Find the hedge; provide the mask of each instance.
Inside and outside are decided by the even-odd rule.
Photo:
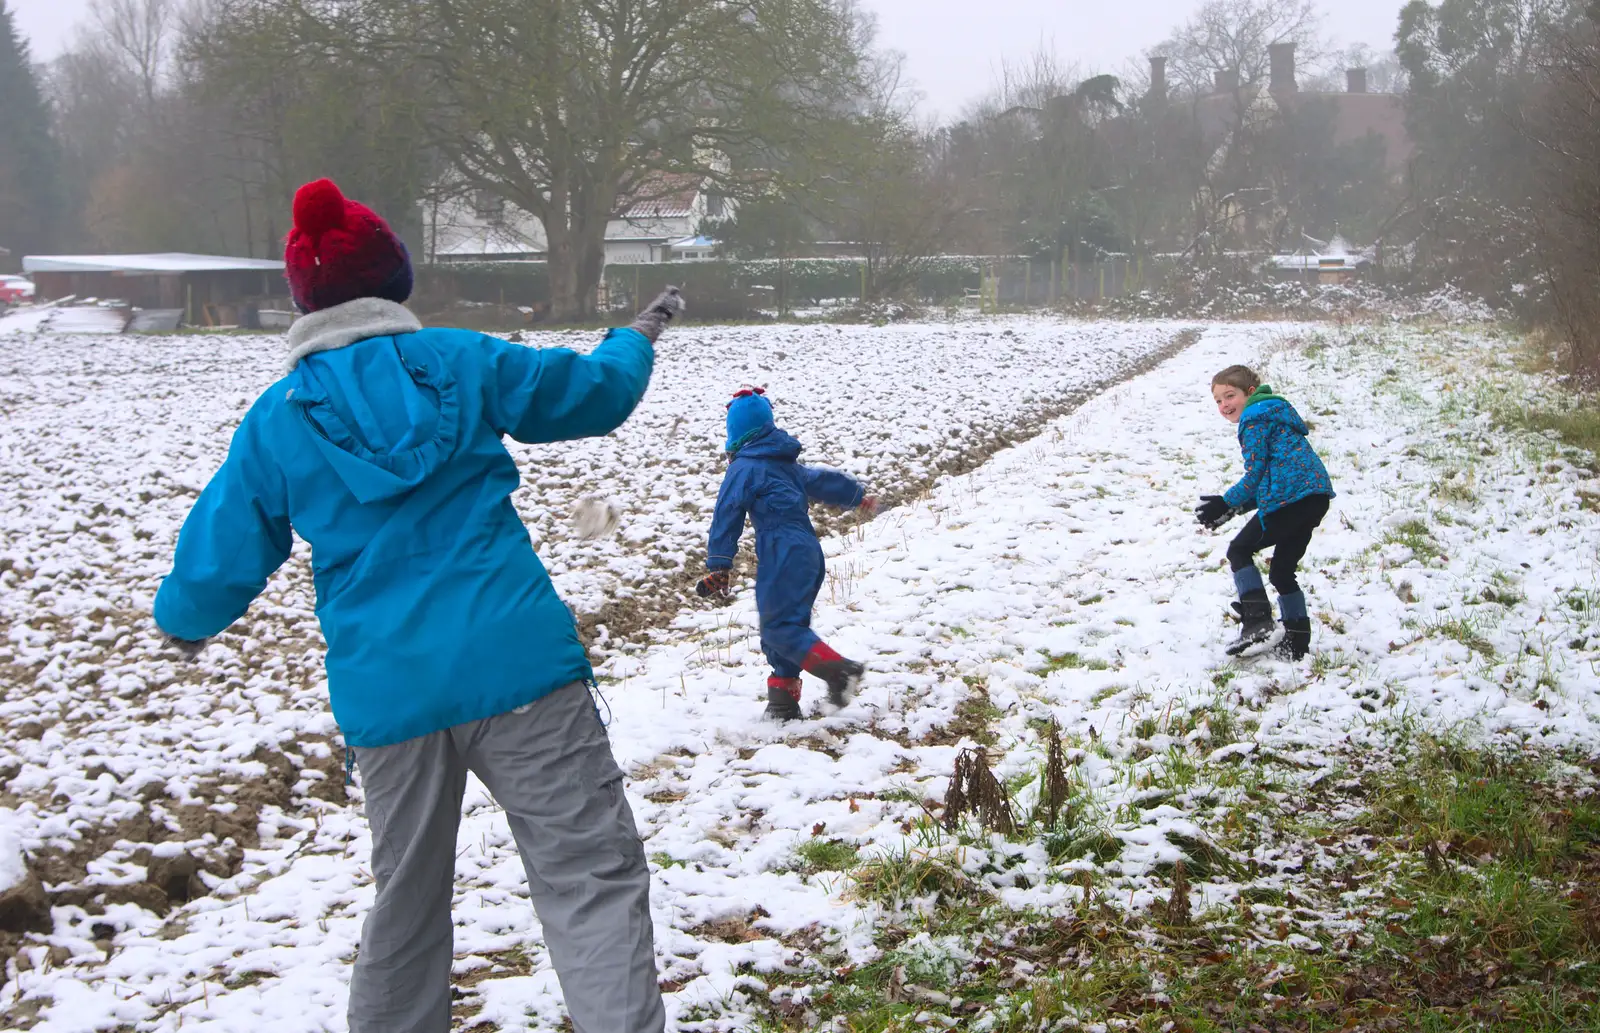
[[[862,259],[853,258],[807,258],[788,260],[718,260],[606,266],[605,277],[614,298],[626,298],[630,304],[636,291],[646,297],[670,283],[705,301],[776,304],[780,284],[787,307],[815,304],[828,299],[858,299],[862,291]],[[436,263],[418,269],[419,293],[474,302],[541,307],[550,300],[548,265],[535,261]],[[931,260],[918,279],[914,293],[923,300],[938,301],[961,296],[967,289],[976,289],[990,259],[945,256]]]

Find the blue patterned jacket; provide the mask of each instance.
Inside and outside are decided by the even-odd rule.
[[[1239,510],[1258,509],[1262,520],[1270,513],[1312,495],[1335,496],[1330,478],[1323,464],[1307,440],[1308,428],[1293,406],[1281,398],[1271,397],[1247,405],[1237,427],[1245,468],[1244,476],[1222,496],[1228,505]]]

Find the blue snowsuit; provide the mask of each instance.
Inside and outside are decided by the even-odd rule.
[[[171,574],[163,581],[153,606],[158,627],[176,638],[200,641],[238,621],[290,552],[293,529],[311,544],[317,615],[327,642],[326,665],[332,709],[349,746],[381,747],[510,711],[593,675],[570,613],[557,594],[510,499],[520,476],[501,436],[532,444],[607,434],[625,421],[645,393],[655,357],[647,337],[631,329],[613,330],[591,354],[528,348],[465,330],[424,329],[373,336],[306,355],[254,403],[235,434],[226,460],[203,492],[183,525]],[[391,305],[367,298],[351,305]]]
[[[1268,397],[1248,405],[1241,414],[1237,431],[1245,466],[1244,476],[1222,496],[1230,507],[1243,512],[1255,507],[1264,527],[1268,515],[1290,504],[1315,495],[1324,495],[1332,499],[1335,494],[1326,469],[1307,439],[1308,428],[1291,404],[1279,397]]]
[[[756,531],[756,597],[761,626],[761,643],[776,678],[797,678],[808,653],[821,640],[810,628],[813,605],[825,579],[825,558],[808,513],[809,500],[846,508],[858,507],[866,496],[862,485],[844,472],[802,465],[796,461],[803,447],[794,437],[770,424],[745,437],[729,463],[719,494],[709,536],[707,566],[712,571],[730,569],[748,515]]]

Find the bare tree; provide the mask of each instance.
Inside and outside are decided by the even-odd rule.
[[[1051,47],[1042,45],[1027,57],[1019,60],[1005,58],[1001,61],[995,83],[989,95],[979,100],[972,109],[968,117],[985,117],[1016,107],[1042,108],[1052,99],[1070,92],[1080,76],[1077,66],[1062,63]]]
[[[157,98],[173,57],[175,32],[178,24],[178,10],[174,0],[92,0],[90,8],[93,35],[90,41],[91,52],[126,71],[136,85],[147,118],[155,111]]]
[[[1408,90],[1408,76],[1396,53],[1392,50],[1381,51],[1366,44],[1355,44],[1327,55],[1321,69],[1311,69],[1303,81],[1303,88],[1310,92],[1341,92],[1347,88],[1346,71],[1360,68],[1365,74],[1365,84],[1369,92],[1384,94],[1402,94]]]
[[[1527,287],[1545,276],[1535,232],[1537,182],[1528,138],[1518,125],[1519,112],[1532,105],[1545,90],[1540,70],[1548,64],[1551,47],[1573,28],[1574,9],[1564,0],[1415,0],[1402,10],[1396,50],[1408,74],[1407,123],[1419,154],[1409,170],[1412,198],[1398,227],[1414,240],[1419,269],[1496,301],[1524,307],[1530,299]]]
[[[827,179],[813,188],[816,204],[843,240],[849,241],[864,263],[863,302],[872,303],[904,296],[935,257],[949,252],[955,229],[970,208],[954,176],[929,155],[928,137],[903,117],[881,110],[853,119],[832,145],[836,169]]]
[[[1310,64],[1322,58],[1327,48],[1316,0],[1206,0],[1194,17],[1154,50],[1168,59],[1167,75],[1175,85],[1196,92],[1210,89],[1217,73],[1237,74],[1239,82],[1246,85],[1265,80],[1270,68],[1270,49],[1274,44],[1293,43],[1299,60]]]
[[[1600,19],[1558,35],[1540,69],[1546,86],[1519,119],[1519,126],[1533,145],[1537,202],[1531,208],[1543,271],[1548,282],[1550,319],[1567,341],[1571,372],[1593,378],[1600,373]]]
[[[713,158],[716,152],[743,152],[751,161],[771,160],[807,147],[832,119],[847,114],[867,62],[862,47],[870,32],[864,19],[844,0],[743,0],[737,3],[675,0],[295,0],[342,33],[352,54],[416,68],[415,95],[428,110],[425,142],[438,149],[464,187],[493,193],[537,218],[545,228],[552,288],[552,317],[574,321],[590,314],[604,258],[606,224],[638,203],[683,190],[686,183],[716,180],[728,193],[738,190],[739,179]]]

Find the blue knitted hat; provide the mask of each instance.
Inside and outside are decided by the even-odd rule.
[[[757,388],[747,388],[737,393],[727,406],[727,439],[725,450],[729,453],[735,453],[756,433],[775,424],[771,405],[764,396],[764,390]]]

